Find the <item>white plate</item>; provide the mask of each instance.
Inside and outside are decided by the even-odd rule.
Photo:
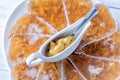
[[[6,61],[8,65],[7,65],[9,68],[10,73],[10,77],[11,77],[11,72],[10,61],[9,63],[7,56],[8,58],[9,49],[10,41],[8,37],[9,33],[10,30],[14,23],[15,25],[16,21],[19,21],[17,20],[21,18],[21,16],[22,16],[26,13],[28,13],[27,4],[27,0],[25,0],[20,3],[18,5],[15,9],[11,14],[10,17],[9,17],[5,27],[4,32],[3,44],[3,48],[4,52],[3,52],[6,59]],[[10,79],[10,80],[14,80],[11,78]]]
[[[3,50],[5,51],[3,51],[6,61],[6,63],[9,65],[7,65],[10,73],[10,77],[11,79],[9,80],[13,80],[11,77],[11,70],[10,63],[8,59],[9,47],[10,43],[10,39],[8,38],[9,32],[13,25],[13,24],[17,23],[15,22],[19,20],[17,19],[21,19],[19,18],[24,15],[24,14],[28,12],[27,6],[26,3],[27,5],[27,0],[25,1],[23,1],[18,4],[18,7],[17,5],[14,11],[13,11],[9,17],[4,30],[4,33],[3,37],[4,35],[3,40]]]

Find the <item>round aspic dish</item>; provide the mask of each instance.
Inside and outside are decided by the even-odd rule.
[[[93,5],[93,3],[89,0],[31,0],[29,1],[25,0],[19,4],[9,18],[8,22],[7,22],[4,34],[4,51],[6,55],[11,75],[11,80],[119,80],[120,78],[120,38],[119,40],[120,34],[119,27],[118,23],[114,17],[111,14],[109,10],[105,5],[99,4],[97,6],[99,10],[99,12],[91,21],[90,27],[89,27],[82,40],[78,47],[71,55],[64,59],[60,61],[56,62],[45,62],[33,67],[28,66],[26,63],[26,58],[33,53],[37,52],[41,46],[49,38],[61,30],[75,22],[79,19],[86,16],[88,12],[92,9]]]

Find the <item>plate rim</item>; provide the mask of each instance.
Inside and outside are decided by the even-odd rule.
[[[12,10],[9,16],[8,16],[6,20],[5,25],[3,28],[3,35],[2,40],[2,44],[3,48],[2,46],[2,52],[5,64],[9,73],[9,80],[12,80],[12,76],[10,75],[12,75],[10,67],[9,62],[7,58],[8,55],[7,54],[5,50],[5,39],[6,31],[8,27],[8,25],[7,27],[8,23],[10,20],[13,14],[19,6],[23,4],[26,0],[21,0],[15,7],[13,10],[13,12]]]

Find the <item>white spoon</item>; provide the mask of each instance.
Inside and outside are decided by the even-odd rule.
[[[87,16],[87,17],[79,19],[79,20],[74,23],[70,25],[64,29],[57,33],[46,41],[41,47],[38,52],[31,54],[26,60],[27,65],[32,66],[34,66],[44,62],[55,62],[61,60],[65,58],[71,54],[72,54],[74,50],[78,47],[79,44],[82,39],[83,36],[89,27],[91,22],[90,21],[99,11],[97,7],[95,6],[94,6]],[[67,37],[71,35],[74,35],[74,38],[75,40],[71,45],[61,52],[53,56],[49,57],[48,58],[45,54],[47,53],[49,45],[50,42],[60,38]]]

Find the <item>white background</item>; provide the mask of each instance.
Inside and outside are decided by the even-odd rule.
[[[5,60],[3,56],[4,56],[2,46],[2,40],[3,34],[3,30],[5,26],[6,20],[7,22],[8,17],[14,9],[18,4],[20,2],[24,0],[0,0],[0,80],[9,80],[9,72],[7,67],[5,63]],[[102,0],[105,1],[109,1],[107,2],[114,4],[112,5],[118,4],[116,5],[120,8],[120,4],[120,0]],[[116,10],[116,15],[120,17],[120,10],[119,8],[119,10]]]

